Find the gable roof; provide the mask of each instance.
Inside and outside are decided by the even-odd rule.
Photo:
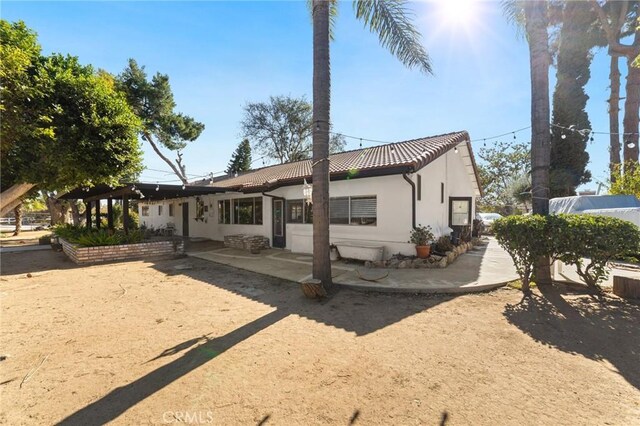
[[[335,180],[408,173],[416,171],[420,169],[460,144],[466,142],[476,180],[479,184],[478,175],[469,140],[469,135],[465,130],[451,133],[365,148],[329,155],[330,167],[330,179]],[[300,184],[305,179],[311,182],[312,168],[311,159],[265,167],[246,172],[234,177],[229,177],[215,182],[215,186],[243,192],[258,192],[270,190],[282,186]]]

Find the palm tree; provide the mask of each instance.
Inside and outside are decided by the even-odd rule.
[[[329,164],[330,100],[330,54],[331,22],[337,15],[337,0],[312,0],[313,40],[313,144],[312,167],[313,193],[313,278],[319,280],[324,287],[332,286],[331,267],[329,255],[330,250],[329,229]],[[411,15],[407,8],[405,0],[357,0],[353,3],[356,16],[373,32],[378,34],[380,43],[399,59],[404,65],[410,68],[417,67],[427,74],[432,72],[429,56],[420,43],[420,34],[412,23]]]

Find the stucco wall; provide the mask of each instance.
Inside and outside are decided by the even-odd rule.
[[[416,254],[413,245],[408,243],[412,222],[411,186],[399,175],[337,181],[330,183],[330,197],[375,195],[377,200],[377,225],[330,225],[330,241],[359,241],[378,242],[385,246],[385,257],[399,252],[408,255]],[[448,221],[449,197],[472,197],[472,219],[475,213],[475,196],[469,171],[465,166],[464,159],[469,153],[462,145],[457,153],[451,151],[409,177],[416,184],[417,175],[421,175],[422,187],[421,199],[416,204],[416,224],[430,225],[437,236],[448,232]],[[272,243],[272,198],[263,196],[263,225],[218,224],[218,200],[258,197],[262,194],[226,193],[200,197],[209,208],[204,221],[195,221],[196,198],[163,201],[163,215],[157,216],[157,204],[151,204],[149,216],[140,217],[141,223],[155,227],[165,227],[167,222],[174,222],[178,235],[183,235],[181,202],[189,202],[189,236],[223,240],[226,235],[243,234],[266,236]],[[298,253],[312,253],[312,224],[286,224],[286,248]],[[302,199],[302,185],[274,189],[269,194],[289,200]],[[174,217],[169,217],[169,201],[175,204]],[[444,202],[441,202],[441,182],[444,186]]]

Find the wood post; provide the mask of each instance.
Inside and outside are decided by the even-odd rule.
[[[92,219],[91,214],[92,202],[88,201],[86,201],[85,204],[86,223],[86,227],[91,229],[92,225]]]
[[[101,217],[100,206],[101,208],[100,200],[96,200],[95,202],[95,206],[96,228],[100,229],[101,227]]]
[[[613,293],[618,296],[623,298],[627,298],[640,299],[640,279],[636,279],[628,277],[618,276],[613,276]]]
[[[107,227],[112,230],[114,229],[113,212],[113,199],[108,197],[107,202]]]
[[[128,234],[129,224],[129,199],[127,195],[123,195],[123,225],[125,234]]]

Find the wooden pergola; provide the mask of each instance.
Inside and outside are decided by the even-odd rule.
[[[133,199],[154,201],[220,193],[228,191],[229,189],[203,185],[173,185],[142,183],[126,183],[115,187],[100,184],[90,188],[76,188],[58,197],[59,199],[72,200],[82,200],[86,207],[86,224],[88,228],[92,227],[92,212],[95,207],[96,228],[101,228],[101,219],[100,204],[101,200],[107,200],[107,228],[114,229],[113,210],[113,200],[122,200],[124,229],[127,233],[129,221],[129,201]]]

